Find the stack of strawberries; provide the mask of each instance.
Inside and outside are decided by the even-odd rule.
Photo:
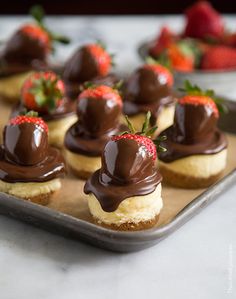
[[[222,17],[207,1],[199,1],[185,11],[186,23],[185,28],[182,34],[178,35],[173,33],[169,28],[163,27],[159,35],[153,43],[149,50],[150,55],[155,58],[169,64],[175,70],[189,72],[195,69],[210,70],[227,70],[236,68],[236,33],[230,33],[225,29]]]

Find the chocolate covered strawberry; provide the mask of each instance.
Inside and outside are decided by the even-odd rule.
[[[115,128],[118,124],[120,120],[120,116],[122,111],[122,100],[117,90],[107,86],[103,85],[95,86],[97,85],[92,85],[83,91],[79,96],[77,106],[77,112],[79,119],[79,121],[88,132],[93,135],[93,134],[98,135],[103,134]]]
[[[219,116],[219,108],[222,112],[223,107],[219,99],[215,98],[213,91],[209,90],[203,91],[197,86],[193,86],[187,80],[184,89],[180,89],[186,94],[179,99],[176,107],[174,124],[175,128],[175,132],[179,143],[182,139],[186,143],[192,143],[206,137],[206,136],[212,132],[216,126]]]
[[[221,37],[224,31],[223,19],[219,13],[213,8],[209,2],[205,1],[198,1],[192,6],[186,10],[186,19],[187,17],[185,32],[185,36],[189,37],[202,39],[211,38],[217,38]]]
[[[149,121],[151,115],[149,111],[146,116],[146,119],[140,132],[136,132],[127,117],[127,121],[129,128],[129,132],[124,132],[123,134],[112,137],[105,147],[103,156],[102,157],[102,172],[103,172],[114,181],[124,183],[134,182],[138,180],[144,179],[147,173],[152,173],[157,157],[157,151],[165,151],[165,149],[160,146],[160,141],[166,139],[163,137],[154,141],[151,138],[157,127],[149,128]]]
[[[102,77],[106,76],[109,72],[111,68],[112,64],[112,59],[111,57],[102,45],[98,43],[88,44],[78,49],[74,54],[67,62],[65,66],[63,77],[68,82],[76,82],[77,84],[92,80],[93,79],[100,76]]]
[[[42,161],[45,157],[48,147],[48,128],[46,123],[34,113],[31,112],[25,115],[20,115],[15,117],[10,120],[8,125],[4,128],[4,143],[5,155],[7,159],[15,163],[23,165],[33,165],[38,163]]]
[[[28,110],[33,110],[44,113],[49,113],[53,111],[62,104],[62,102],[64,95],[64,84],[55,73],[51,72],[38,72],[31,75],[24,83],[22,87],[21,98],[23,106]]]
[[[153,63],[152,61],[152,63],[144,65],[143,68],[151,70],[158,76],[159,80],[163,85],[167,85],[170,87],[172,87],[174,82],[172,73],[170,71],[168,68],[158,63]]]

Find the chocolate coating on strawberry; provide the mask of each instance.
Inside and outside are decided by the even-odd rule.
[[[90,44],[82,47],[77,50],[73,55],[66,63],[65,65],[63,77],[66,82],[71,82],[82,83],[86,81],[89,81],[93,79],[98,76],[106,76],[110,70],[111,66],[111,59],[109,55],[100,45],[96,44]]]
[[[156,119],[163,106],[167,106],[173,104],[175,100],[172,94],[171,89],[173,83],[173,79],[172,75],[167,68],[160,65],[148,64],[143,66],[138,69],[130,76],[125,84],[123,92],[124,94],[124,113],[128,115],[134,115],[140,113],[151,111],[153,119],[153,125],[156,121]]]
[[[3,141],[3,145],[1,146],[0,169],[0,179],[9,182],[43,182],[54,178],[64,173],[65,168],[64,161],[58,150],[48,147],[48,128],[45,122],[40,118],[29,115],[22,115],[11,119],[8,125],[4,128]]]
[[[101,154],[105,144],[111,135],[117,134],[121,130],[120,119],[122,111],[122,101],[118,91],[110,87],[103,85],[98,86],[92,86],[84,90],[80,95],[77,102],[77,113],[79,120],[68,131],[65,138],[65,144],[67,148],[74,152],[79,152],[88,155],[96,156]]]
[[[123,133],[125,134],[112,137],[105,147],[102,156],[102,168],[94,173],[85,184],[84,193],[93,193],[100,203],[104,211],[110,212],[116,210],[121,202],[125,199],[132,196],[149,194],[154,191],[156,187],[161,181],[161,176],[156,167],[156,149],[155,145],[151,139],[144,135],[132,133]]]
[[[217,129],[217,123],[219,116],[219,111],[214,101],[211,97],[204,94],[197,86],[193,86],[188,82],[186,82],[186,88],[187,95],[180,98],[176,106],[174,121],[174,124],[163,132],[167,137],[167,141],[163,141],[162,145],[167,148],[167,152],[160,153],[160,160],[167,162],[171,162],[180,158],[181,158],[196,154],[213,154],[218,152],[227,146],[227,142],[222,132]],[[210,92],[207,90],[206,94]]]

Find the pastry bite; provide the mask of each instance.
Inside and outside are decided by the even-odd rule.
[[[110,73],[112,66],[112,57],[100,43],[94,43],[90,44],[87,44],[77,49],[75,52],[68,60],[65,64],[63,74],[63,79],[65,83],[67,95],[71,98],[76,99],[81,91],[81,84],[88,82],[92,82],[95,84],[102,84],[107,85],[111,87],[118,81],[115,75]]]
[[[4,129],[3,139],[3,143],[0,148],[0,191],[5,193],[43,205],[48,204],[50,197],[53,193],[61,188],[61,183],[59,177],[63,175],[65,171],[65,166],[63,158],[58,150],[53,148],[48,145],[48,128],[46,123],[40,118],[36,117],[32,112],[27,115],[21,115],[11,119]]]
[[[156,146],[158,147],[159,142],[154,143],[151,139],[151,135],[154,130],[149,130],[148,125],[144,125],[141,132],[136,133],[130,126],[130,132],[126,132],[120,135],[112,136],[105,146],[102,156],[102,161],[101,168],[92,174],[85,184],[84,191],[87,195],[89,209],[96,223],[111,229],[129,231],[146,229],[152,227],[157,223],[163,204],[161,192],[162,189],[161,184],[162,177],[157,167],[157,153]]]
[[[49,129],[49,143],[54,146],[61,148],[64,142],[64,137],[67,130],[76,120],[75,109],[75,103],[67,97],[65,95],[65,90],[63,81],[53,72],[37,72],[32,74],[23,84],[21,92],[21,101],[13,110],[13,116],[20,114],[25,111],[34,110],[46,121]]]
[[[225,135],[217,127],[217,123],[219,116],[219,111],[217,106],[213,99],[212,91],[202,92],[198,86],[192,86],[187,80],[185,90],[185,95],[178,100],[175,113],[174,124],[161,133],[168,137],[162,144],[168,151],[159,154],[160,170],[163,176],[165,182],[177,187],[188,188],[202,188],[210,186],[213,183],[221,176],[226,166],[227,150],[227,141]]]
[[[48,61],[49,56],[52,51],[54,43],[55,41],[66,43],[70,41],[66,38],[55,34],[48,30],[43,23],[43,11],[38,7],[32,8],[32,14],[35,18],[35,22],[22,25],[6,42],[3,46],[3,50],[0,53],[0,97],[10,102],[15,102],[19,101],[21,87],[23,83],[33,70],[45,70],[50,68]],[[39,8],[41,12],[35,11]]]
[[[122,100],[117,90],[104,85],[94,86],[87,87],[79,96],[77,102],[77,109],[78,121],[70,127],[65,136],[65,153],[67,162],[74,174],[83,179],[87,178],[96,170],[100,168],[101,164],[101,156],[104,146],[111,136],[117,134],[125,126],[120,125],[120,121],[122,110]]]
[[[157,63],[151,62],[151,63],[143,65],[133,72],[124,85],[123,95],[124,93],[124,114],[128,115],[135,128],[139,128],[145,120],[145,114],[149,111],[151,111],[151,124],[159,126],[157,133],[168,127],[173,123],[173,119],[175,106],[175,97],[174,97],[171,89],[173,85],[173,76],[167,68]]]

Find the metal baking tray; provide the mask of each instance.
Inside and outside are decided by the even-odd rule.
[[[234,140],[231,146],[231,150],[233,158],[230,162],[230,167],[224,177],[215,184],[206,190],[188,190],[163,187],[164,195],[163,194],[164,203],[163,216],[161,215],[161,222],[155,227],[151,229],[133,232],[126,232],[116,231],[100,227],[93,223],[89,215],[85,200],[77,201],[76,196],[82,196],[82,183],[75,179],[69,178],[64,187],[64,191],[60,195],[56,195],[55,200],[47,207],[41,206],[0,192],[0,213],[20,220],[54,233],[62,235],[69,238],[73,238],[105,249],[120,252],[129,252],[141,250],[152,246],[156,244],[179,228],[213,201],[231,185],[236,182],[236,160],[233,153],[236,145],[236,135],[230,135],[230,140]],[[236,103],[228,101],[225,102],[230,107],[230,112],[222,117],[220,121],[220,127],[232,134],[236,134]],[[81,185],[78,190],[80,190],[80,195],[73,190],[75,198],[69,193],[72,185],[67,184]],[[177,200],[185,193],[185,200]],[[168,198],[165,206],[165,197]],[[174,207],[172,213],[169,211]]]

